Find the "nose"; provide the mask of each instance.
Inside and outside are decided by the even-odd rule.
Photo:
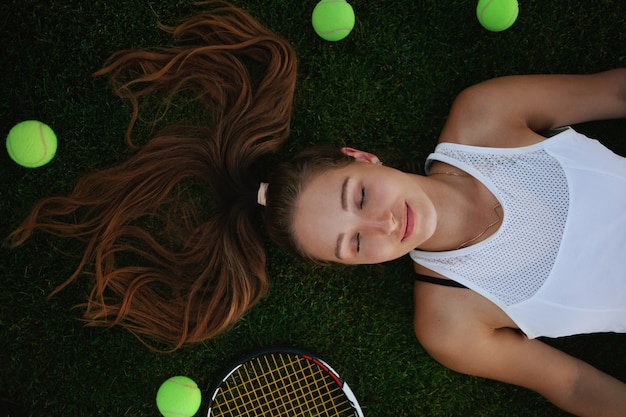
[[[399,223],[393,214],[391,210],[388,210],[379,215],[369,217],[364,220],[365,224],[364,225],[365,229],[377,233],[381,233],[386,235],[390,235],[399,228]]]

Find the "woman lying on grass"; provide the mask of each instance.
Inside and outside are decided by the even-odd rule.
[[[266,214],[271,224],[290,224],[289,228],[270,228],[303,256],[321,261],[354,264],[385,262],[409,254],[416,270],[414,328],[419,341],[434,358],[453,370],[516,384],[536,390],[565,410],[581,416],[619,416],[626,410],[626,385],[587,364],[534,339],[597,332],[626,332],[626,164],[626,160],[570,128],[540,134],[536,132],[585,121],[626,116],[626,68],[588,76],[544,75],[504,77],[488,81],[464,90],[454,103],[435,152],[427,159],[427,177],[384,167],[374,155],[352,149],[342,149],[343,154],[317,164],[315,169],[309,168],[310,154],[296,163],[286,182],[281,176],[269,180]],[[286,209],[284,191],[299,176],[301,183]],[[286,217],[273,217],[277,205]]]
[[[626,384],[536,339],[596,332],[626,332],[626,160],[566,126],[585,121],[626,117],[626,68],[590,75],[538,75],[497,78],[466,89],[455,100],[435,152],[428,158],[426,177],[383,166],[375,155],[354,149],[308,149],[264,178],[257,178],[260,161],[287,140],[296,74],[295,53],[287,42],[271,33],[239,9],[218,2],[218,9],[191,17],[171,31],[182,42],[164,50],[119,52],[100,73],[110,75],[120,95],[130,99],[135,109],[127,138],[137,117],[138,100],[160,92],[168,102],[179,92],[189,93],[208,110],[207,126],[171,126],[155,136],[124,164],[83,178],[69,197],[44,198],[10,238],[18,246],[37,229],[83,241],[86,248],[81,264],[62,287],[84,272],[93,273],[96,282],[84,315],[92,325],[121,325],[137,335],[172,344],[174,348],[211,337],[234,322],[267,291],[264,246],[256,229],[260,211],[270,236],[280,246],[304,258],[324,263],[373,264],[409,255],[415,264],[415,332],[420,342],[435,359],[454,370],[520,385],[537,391],[561,408],[580,416],[618,416],[626,411]],[[220,207],[210,217],[193,198],[183,198],[188,179],[201,180]]]

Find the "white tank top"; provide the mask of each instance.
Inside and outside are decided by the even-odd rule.
[[[499,306],[529,338],[551,337],[600,332],[626,332],[626,159],[613,153],[595,140],[590,139],[570,128],[537,144],[519,148],[487,148],[447,143],[440,143],[429,157],[426,165],[427,171],[433,161],[441,161],[462,169],[483,183],[501,203],[504,215],[501,227],[488,239],[466,248],[443,252],[411,251],[410,256],[415,262],[458,282],[479,293]]]

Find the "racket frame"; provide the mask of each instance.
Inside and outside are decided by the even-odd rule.
[[[206,417],[213,417],[212,410],[214,401],[221,389],[222,384],[246,363],[259,357],[267,355],[283,353],[297,355],[315,363],[323,369],[336,383],[343,391],[351,405],[355,413],[355,417],[365,417],[357,399],[352,390],[335,369],[317,355],[307,350],[289,346],[280,346],[278,347],[270,347],[258,349],[247,353],[241,356],[228,367],[221,374],[216,380],[211,389],[211,395]]]

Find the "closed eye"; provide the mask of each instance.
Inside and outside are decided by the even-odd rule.
[[[365,197],[365,190],[363,186],[361,189],[361,195],[360,206],[359,204],[360,209],[362,209],[364,205]]]
[[[356,236],[356,243],[357,241],[356,248],[356,252],[359,253],[360,249],[360,234],[359,232]]]

